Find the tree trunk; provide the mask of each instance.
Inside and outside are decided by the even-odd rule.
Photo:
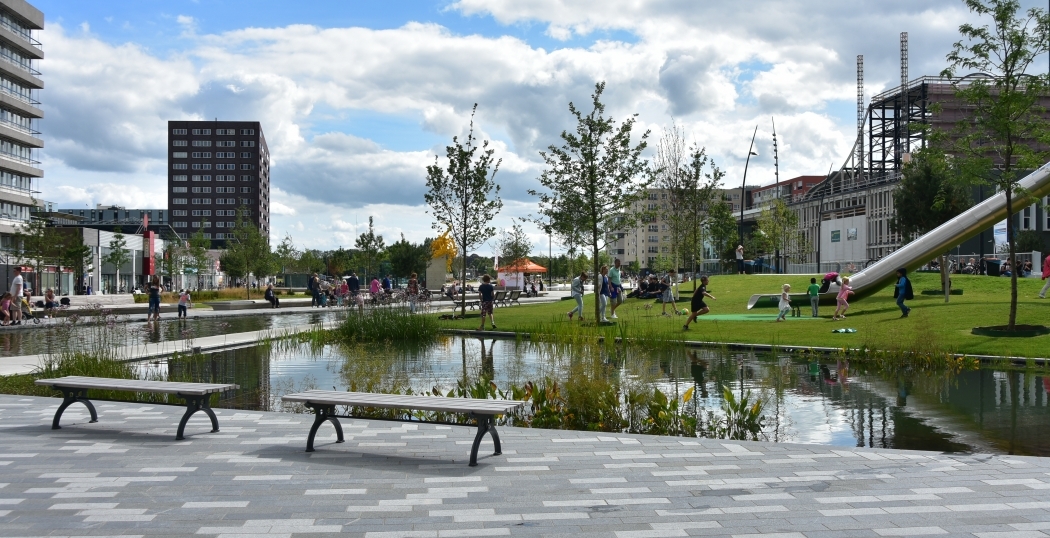
[[[945,304],[949,302],[950,292],[950,275],[947,260],[947,255],[941,255],[940,271],[942,288],[944,295]]]
[[[462,276],[460,284],[461,306],[461,317],[465,318],[466,303],[465,299],[466,271],[467,268],[466,235],[465,233],[463,243],[461,244],[463,251],[462,256],[462,269],[461,274]],[[484,322],[484,318],[482,316],[482,323]]]
[[[1011,276],[1011,297],[1008,326],[1007,329],[1011,331],[1015,329],[1017,308],[1017,272],[1015,262],[1015,239],[1013,231],[1012,220],[1013,217],[1012,188],[1008,186],[1005,191],[1007,210],[1007,238],[1009,249],[1009,254],[1008,259],[1010,264]]]

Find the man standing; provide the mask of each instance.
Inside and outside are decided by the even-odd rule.
[[[740,243],[735,251],[735,255],[737,267],[738,274],[744,274],[744,247]]]
[[[308,291],[310,294],[312,299],[311,303],[311,307],[319,306],[318,284],[319,284],[318,273],[313,273],[308,282]]]
[[[16,266],[14,269],[15,276],[12,281],[10,292],[12,296],[12,300],[10,308],[12,324],[20,324],[22,317],[21,305],[23,293],[23,280],[21,268]]]
[[[611,319],[617,319],[616,312],[617,307],[623,302],[623,288],[621,280],[621,260],[617,258],[614,261],[614,266],[609,270],[608,277],[611,288]]]
[[[392,282],[391,275],[388,274],[382,281],[382,288],[385,293],[389,294],[392,289]]]

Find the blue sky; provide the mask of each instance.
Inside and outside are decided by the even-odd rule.
[[[44,137],[42,196],[63,206],[114,204],[130,207],[162,207],[166,182],[165,124],[171,119],[223,117],[262,120],[273,158],[274,237],[290,234],[304,246],[326,248],[350,245],[371,214],[381,234],[418,240],[434,235],[423,202],[425,169],[453,138],[465,134],[472,104],[479,103],[476,127],[504,162],[499,176],[506,206],[495,224],[502,227],[535,211],[535,200],[526,193],[543,169],[538,151],[558,141],[558,133],[571,125],[566,103],[586,103],[596,81],[606,81],[608,113],[619,119],[638,113],[638,128],[653,130],[652,145],[673,120],[725,170],[727,183],[738,184],[753,127],[760,156],[750,162],[749,184],[773,181],[770,117],[775,116],[781,151],[780,178],[823,173],[846,158],[855,134],[855,57],[864,53],[868,96],[898,83],[898,32],[910,32],[912,75],[936,74],[962,22],[976,22],[959,0],[930,0],[920,3],[879,3],[833,0],[755,0],[745,11],[733,4],[684,0],[467,0],[428,2],[110,0],[97,2],[34,0],[46,16],[47,29],[39,34],[47,57],[40,65],[47,88],[40,94],[47,117],[38,126]],[[546,239],[537,229],[528,229],[538,244]]]

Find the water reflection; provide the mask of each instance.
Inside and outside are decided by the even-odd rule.
[[[1050,378],[1046,371],[1014,371],[991,367],[954,374],[946,372],[875,371],[845,360],[818,360],[787,356],[684,349],[629,351],[617,348],[545,345],[496,339],[446,338],[426,348],[393,345],[269,348],[255,347],[153,364],[196,380],[239,383],[243,388],[225,399],[219,406],[250,409],[280,410],[279,395],[289,391],[313,388],[383,392],[429,392],[436,388],[442,395],[459,384],[469,385],[481,378],[491,379],[502,389],[550,378],[570,385],[588,383],[601,376],[630,388],[655,387],[678,400],[691,388],[697,410],[720,409],[724,388],[740,396],[750,391],[764,400],[765,437],[772,441],[808,443],[849,447],[874,447],[944,451],[1050,455]]]

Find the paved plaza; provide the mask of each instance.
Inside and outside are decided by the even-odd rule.
[[[96,402],[101,421],[89,425],[85,408],[76,403],[63,415],[63,430],[49,429],[59,399],[0,396],[0,536],[332,536],[338,533],[361,537],[584,536],[644,537],[711,536],[782,538],[915,536],[1050,537],[1050,459],[991,455],[967,455],[513,428],[500,428],[504,455],[491,457],[491,442],[486,438],[479,467],[466,466],[474,428],[344,419],[346,442],[338,445],[331,425],[321,426],[316,453],[303,451],[312,415],[218,410],[221,432],[213,434],[203,413],[191,420],[185,441],[173,440],[182,409],[174,406]]]

